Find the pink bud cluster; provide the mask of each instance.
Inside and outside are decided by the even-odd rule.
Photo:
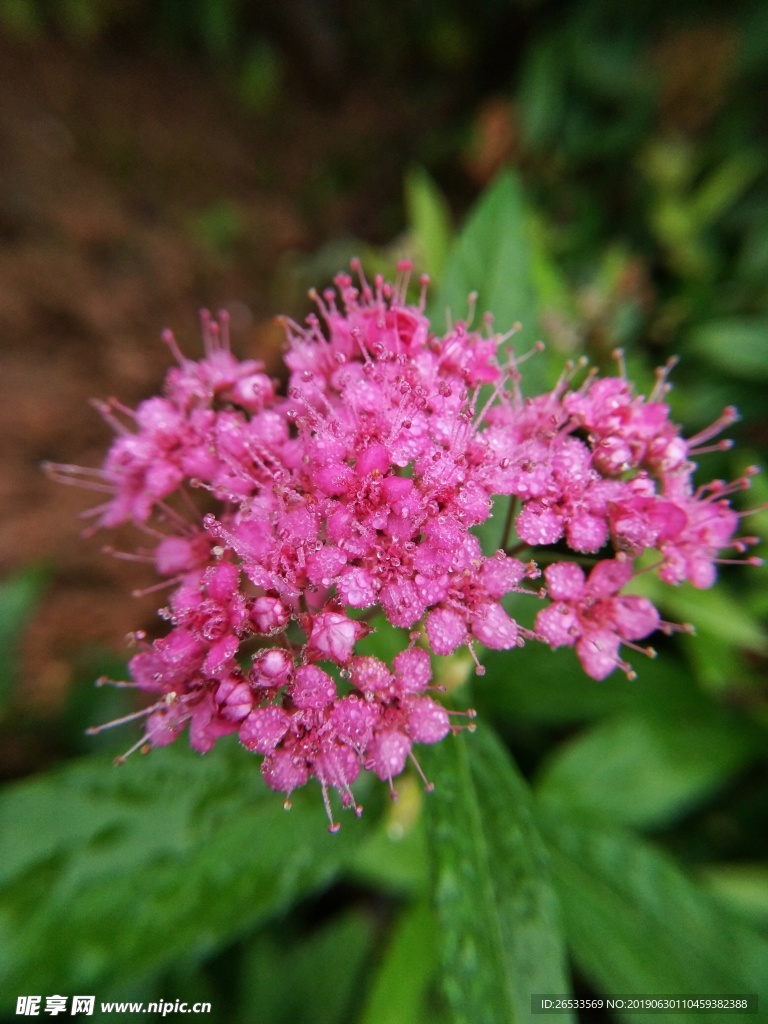
[[[335,288],[314,296],[319,312],[303,327],[286,323],[288,386],[282,394],[257,361],[239,361],[230,353],[226,317],[203,319],[205,358],[192,362],[164,335],[179,364],[167,374],[164,394],[130,410],[113,401],[100,407],[117,435],[100,471],[53,466],[54,474],[107,490],[108,499],[91,512],[100,527],[134,522],[153,541],[146,553],[172,593],[161,614],[171,625],[166,636],[141,646],[129,664],[135,686],[156,696],[137,747],[166,745],[188,726],[192,747],[208,752],[220,736],[236,732],[245,748],[263,757],[261,771],[269,787],[287,794],[313,777],[320,782],[332,826],[328,789],[338,790],[343,806],[356,806],[350,786],[363,768],[390,783],[403,769],[415,743],[436,743],[458,727],[432,696],[430,652],[447,656],[462,646],[510,649],[532,640],[574,647],[585,671],[596,680],[627,666],[619,652],[664,625],[650,600],[622,593],[636,573],[636,560],[648,550],[656,552],[655,570],[665,582],[711,586],[720,549],[748,543],[734,538],[739,518],[726,497],[748,480],[694,487],[692,456],[735,415],[729,409],[711,429],[686,442],[670,419],[663,373],[650,399],[635,395],[626,378],[590,376],[576,389],[571,366],[551,392],[523,400],[518,366],[501,336],[457,322],[443,337],[433,333],[423,305],[406,302],[407,265],[395,285],[338,275]],[[404,631],[404,648],[390,665],[357,649],[377,612]],[[473,529],[490,518],[495,497],[508,495],[512,503],[495,552],[485,554]],[[528,592],[548,600],[529,629],[510,616],[507,594]],[[527,590],[525,583],[542,575],[535,563],[514,556],[538,547],[546,564],[541,589]]]

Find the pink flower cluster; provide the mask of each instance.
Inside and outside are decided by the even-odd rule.
[[[598,680],[625,664],[619,650],[665,626],[649,600],[621,593],[634,576],[636,559],[649,549],[657,552],[655,570],[665,582],[711,586],[721,548],[744,548],[727,494],[748,481],[694,488],[692,456],[735,415],[729,409],[711,429],[686,442],[670,419],[663,373],[651,399],[635,395],[625,377],[590,376],[575,390],[571,366],[551,392],[523,400],[518,367],[498,337],[457,322],[443,337],[433,333],[423,306],[406,303],[407,265],[395,285],[338,275],[335,289],[314,297],[320,313],[303,327],[286,324],[288,385],[283,394],[255,360],[240,361],[230,353],[226,317],[203,319],[205,358],[192,362],[164,335],[179,364],[167,374],[164,396],[150,399],[133,411],[112,402],[101,408],[117,434],[102,470],[52,467],[57,476],[90,483],[109,495],[92,513],[100,527],[134,522],[152,541],[151,558],[172,593],[161,614],[171,625],[166,636],[141,646],[129,663],[134,685],[158,698],[146,711],[146,730],[135,747],[168,745],[188,725],[192,747],[208,752],[220,736],[236,732],[243,746],[262,757],[261,771],[269,787],[287,794],[313,777],[320,782],[333,830],[328,789],[338,790],[343,806],[356,806],[350,786],[363,768],[390,783],[403,769],[415,743],[435,743],[459,727],[431,695],[431,654],[448,655],[465,645],[507,650],[533,640],[574,647],[586,673]],[[356,650],[377,612],[404,631],[403,649],[390,664]],[[496,496],[510,496],[512,506],[494,552],[484,552],[473,528],[489,519]],[[529,629],[510,616],[507,594],[524,591],[548,600]],[[542,572],[514,554],[543,548],[545,586],[525,587]]]

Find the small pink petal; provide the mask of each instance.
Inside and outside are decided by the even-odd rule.
[[[287,731],[291,721],[290,717],[282,708],[275,706],[268,706],[254,709],[242,723],[239,728],[239,740],[250,751],[261,754],[265,754],[273,750],[282,739]]]
[[[588,675],[600,682],[618,667],[620,640],[616,634],[605,631],[596,631],[581,637],[576,644],[576,651],[583,668]]]
[[[377,733],[369,744],[366,753],[365,767],[373,772],[381,779],[385,781],[399,775],[402,771],[411,748],[411,740],[401,732],[393,730]]]
[[[519,631],[517,624],[505,611],[499,603],[487,603],[478,608],[472,618],[471,623],[472,634],[482,643],[489,648],[496,650],[508,649],[516,646]]]
[[[333,678],[317,667],[312,665],[305,665],[297,669],[290,691],[291,696],[297,708],[309,710],[322,710],[336,698],[336,687]]]
[[[437,655],[448,655],[465,642],[467,635],[467,627],[465,619],[456,611],[446,608],[438,608],[429,613],[426,622],[426,630],[431,648]]]
[[[581,599],[584,591],[585,577],[583,570],[577,564],[570,562],[559,562],[548,566],[544,571],[548,592],[553,601],[577,601]]]
[[[427,697],[409,699],[406,729],[413,741],[431,744],[442,740],[450,730],[450,721],[447,711],[439,704]]]

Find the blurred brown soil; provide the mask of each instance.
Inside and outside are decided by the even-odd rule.
[[[0,579],[33,563],[46,563],[52,573],[42,603],[25,636],[20,701],[31,713],[51,714],[62,704],[83,648],[123,650],[126,632],[156,623],[157,598],[131,598],[131,589],[154,582],[149,567],[115,561],[100,552],[104,542],[131,549],[135,536],[80,538],[80,516],[99,496],[51,482],[39,468],[43,459],[94,467],[101,462],[111,434],[88,400],[113,395],[131,405],[157,391],[170,356],[158,338],[163,327],[172,326],[187,353],[197,351],[196,315],[200,305],[227,306],[232,312],[236,351],[262,357],[274,373],[281,337],[271,318],[276,311],[302,315],[302,307],[285,309],[279,279],[291,253],[310,253],[325,239],[364,232],[379,200],[328,186],[329,167],[350,162],[351,153],[366,153],[390,195],[398,196],[400,168],[381,156],[403,148],[393,116],[365,95],[348,94],[332,108],[315,107],[309,98],[288,101],[260,118],[248,117],[207,72],[151,58],[79,51],[47,43],[28,48],[0,40]]]

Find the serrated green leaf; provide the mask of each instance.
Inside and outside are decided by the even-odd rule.
[[[603,822],[538,803],[536,818],[552,858],[553,871],[571,954],[579,968],[595,988],[604,994],[764,993],[768,984],[768,942],[723,909],[714,899],[690,881],[673,860],[649,844]],[[692,1024],[711,1024],[713,1016],[693,1011],[685,1017]],[[624,1011],[621,1020],[644,1024],[647,1015]]]
[[[557,905],[550,882],[547,856],[534,824],[527,787],[505,750],[484,723],[472,737],[461,735],[420,752],[428,775],[436,780],[437,788],[425,801],[425,814],[434,872],[434,892],[444,987],[456,1024],[510,1024],[528,1019],[532,993],[568,991]]]
[[[452,232],[450,211],[446,200],[428,173],[420,166],[409,171],[405,181],[405,196],[408,219],[415,245],[418,265],[436,284],[440,282],[451,241]]]
[[[423,1019],[423,1001],[432,981],[435,969],[436,923],[430,906],[425,902],[417,902],[404,911],[397,923],[370,991],[359,1024],[420,1024]]]
[[[163,969],[182,954],[199,958],[263,919],[287,908],[333,879],[374,822],[349,820],[337,836],[327,834],[321,797],[315,786],[296,794],[292,813],[285,813],[280,796],[265,789],[256,760],[235,745],[223,743],[203,759],[184,749],[166,748],[115,769],[98,757],[71,764],[54,774],[8,787],[0,799],[0,990],[7,993],[41,990],[94,989]]]
[[[537,797],[571,808],[581,808],[615,822],[640,827],[658,827],[670,821],[722,787],[759,749],[757,737],[744,723],[711,714],[706,717],[669,718],[665,716],[631,715],[604,721],[557,750],[540,774],[536,789]]]

